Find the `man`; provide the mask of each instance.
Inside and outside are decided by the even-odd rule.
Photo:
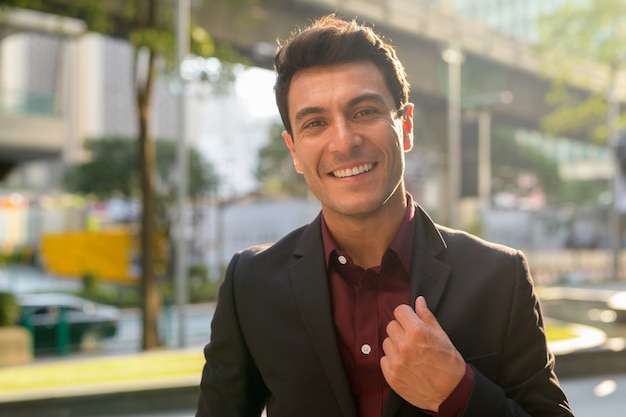
[[[405,155],[413,146],[413,106],[408,100],[409,89],[404,70],[393,49],[369,28],[329,16],[324,17],[290,38],[277,52],[275,66],[278,74],[275,88],[277,104],[286,130],[282,135],[298,170],[322,205],[321,214],[310,224],[294,231],[275,244],[253,247],[234,255],[219,294],[200,389],[197,417],[258,416],[265,407],[269,417],[480,416],[573,416],[553,371],[554,358],[547,348],[541,313],[525,258],[521,253],[433,223],[404,188]]]

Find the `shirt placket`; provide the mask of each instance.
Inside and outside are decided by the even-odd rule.
[[[380,338],[379,329],[377,282],[379,278],[377,273],[371,269],[363,272],[357,288],[355,304],[356,310],[356,333],[354,350],[354,356],[356,360],[357,380],[361,387],[358,391],[361,393],[360,404],[361,409],[376,410],[382,410],[382,400],[378,390],[366,391],[379,387],[381,383],[381,375],[379,369],[379,363],[381,355],[379,343]]]

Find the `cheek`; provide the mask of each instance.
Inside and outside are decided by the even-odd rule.
[[[305,168],[310,171],[315,169],[315,167],[319,161],[318,155],[319,150],[314,146],[314,142],[310,142],[303,138],[299,138],[298,146],[293,146],[293,154],[294,162],[299,171],[302,172]]]

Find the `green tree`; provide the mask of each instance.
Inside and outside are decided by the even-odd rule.
[[[100,0],[3,0],[2,6],[23,8],[83,19],[87,24],[90,31],[97,32],[128,40],[135,48],[135,93],[138,126],[137,153],[139,172],[139,186],[142,211],[141,218],[141,263],[142,275],[141,280],[142,306],[142,350],[154,349],[160,345],[158,331],[158,317],[161,306],[155,278],[155,252],[152,244],[155,240],[156,206],[155,198],[156,176],[156,154],[154,142],[149,127],[154,82],[160,66],[156,65],[158,59],[167,64],[163,67],[170,71],[176,68],[175,55],[174,17],[176,3],[168,0],[130,0],[124,1]],[[228,46],[218,47],[205,30],[194,24],[192,19],[190,34],[190,51],[201,56],[214,56],[227,60],[237,59],[237,55]],[[251,2],[254,0],[239,0],[239,2]],[[232,4],[238,0],[231,0]]]
[[[561,185],[557,163],[551,160],[537,150],[521,146],[516,142],[514,131],[507,127],[496,126],[493,130],[493,136],[491,154],[491,158],[494,192],[508,190],[517,192],[518,184],[517,184],[520,173],[530,173],[538,179],[543,189],[550,199],[558,193]]]
[[[494,192],[509,191],[520,194],[524,191],[518,189],[518,178],[521,173],[529,173],[537,178],[545,194],[547,204],[557,206],[570,203],[574,200],[577,204],[596,203],[606,187],[606,180],[601,179],[579,180],[563,180],[560,175],[558,163],[538,150],[521,145],[516,141],[514,131],[509,128],[498,126],[493,130],[492,153],[491,157]]]
[[[126,198],[138,198],[140,194],[139,174],[136,162],[137,158],[137,149],[134,138],[120,137],[106,137],[88,140],[85,144],[85,148],[90,156],[87,162],[74,165],[67,170],[64,177],[64,185],[69,191],[85,194],[90,194],[100,198],[109,198],[115,196],[120,196]],[[174,203],[177,184],[176,179],[170,174],[175,170],[176,158],[176,144],[173,140],[155,140],[156,148],[156,172],[159,185],[157,189],[159,197],[168,204]],[[188,165],[189,187],[188,194],[192,200],[197,200],[216,190],[219,180],[211,164],[194,148],[188,148]]]
[[[17,321],[19,316],[20,308],[17,302],[15,295],[5,292],[0,292],[0,327],[5,326],[10,326],[15,325]]]
[[[92,195],[98,198],[105,199],[116,196],[126,199],[137,199],[141,196],[138,167],[136,163],[137,157],[137,148],[133,138],[112,137],[89,140],[84,145],[90,156],[89,161],[72,166],[66,172],[64,178],[64,186],[69,191],[82,194]],[[156,227],[167,239],[172,240],[170,232],[176,197],[177,179],[171,173],[175,171],[176,159],[176,143],[170,140],[156,140],[156,181],[159,185],[156,189]],[[217,189],[219,179],[213,168],[195,148],[188,148],[188,190],[186,194],[191,198],[193,211],[199,210],[202,199]],[[170,262],[175,257],[170,256]],[[170,243],[169,248],[175,246]]]
[[[262,192],[270,195],[282,193],[295,196],[307,196],[308,189],[302,175],[296,172],[292,158],[282,136],[283,126],[277,123],[271,126],[269,130],[269,140],[267,144],[259,150],[259,160],[256,172],[257,179],[261,185]]]
[[[541,126],[551,134],[569,136],[599,143],[606,143],[609,136],[607,94],[615,92],[617,75],[623,68],[626,50],[626,0],[590,0],[583,2],[567,2],[552,13],[544,16],[539,20],[539,40],[535,46],[543,72],[551,79],[551,87],[547,96],[548,103],[555,106],[555,111],[544,118]],[[622,114],[616,128],[626,124],[626,114]]]
[[[507,171],[515,172],[520,170],[534,172],[544,182],[548,184],[556,177],[558,177],[558,167],[556,163],[552,161],[537,150],[521,146],[517,142],[515,138],[515,130],[500,126],[496,126],[493,133],[494,139],[492,143],[492,163],[494,174],[502,178],[508,178]]]
[[[137,147],[135,141],[129,138],[117,138],[113,137],[86,141],[84,146],[89,155],[90,161],[73,166],[67,169],[64,175],[64,186],[68,191],[83,194],[90,194],[103,199],[118,196],[128,199],[139,196],[139,179],[137,169]]]

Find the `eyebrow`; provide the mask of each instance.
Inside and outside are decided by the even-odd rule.
[[[325,110],[324,109],[320,107],[306,107],[297,112],[295,116],[295,121],[297,122],[301,120],[307,116],[311,114],[321,113]]]
[[[385,101],[383,96],[377,93],[366,93],[352,99],[348,102],[348,106],[352,107],[366,101],[372,101],[376,102],[380,104],[387,105]],[[323,113],[325,110],[321,107],[315,106],[304,108],[297,112],[294,119],[297,122],[301,120],[307,116],[311,114]]]
[[[365,101],[373,101],[386,106],[387,104],[385,101],[384,97],[380,94],[376,93],[366,93],[364,94],[356,97],[350,100],[348,104],[351,107],[359,104]]]

